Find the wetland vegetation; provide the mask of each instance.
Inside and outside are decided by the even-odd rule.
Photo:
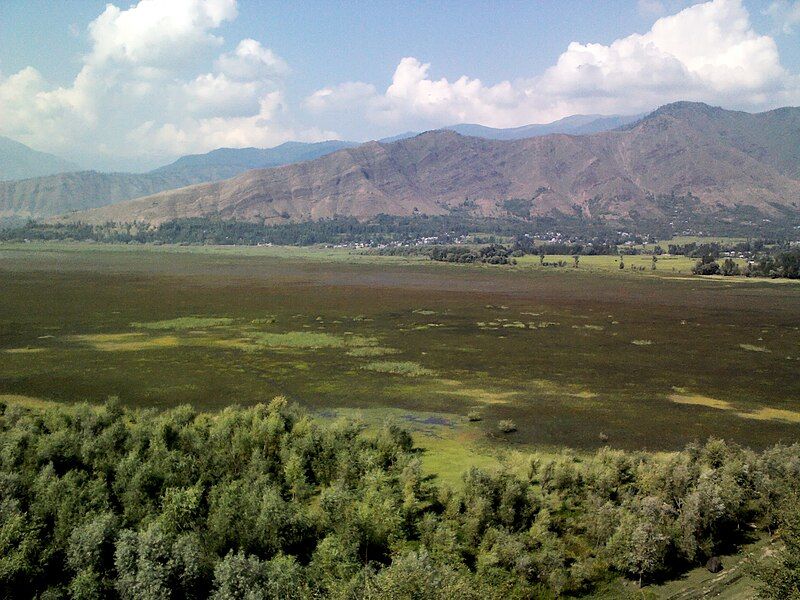
[[[580,268],[541,269],[535,256],[523,256],[516,267],[453,266],[411,257],[365,256],[342,250],[263,248],[198,248],[7,244],[0,247],[0,357],[0,394],[69,402],[100,402],[111,395],[134,407],[166,407],[188,402],[200,409],[218,409],[233,403],[254,404],[282,394],[313,410],[358,409],[377,416],[389,409],[442,413],[457,428],[495,446],[498,421],[511,419],[518,431],[502,438],[502,445],[593,448],[608,444],[619,448],[669,450],[712,434],[757,448],[794,439],[797,433],[800,353],[800,286],[753,280],[707,280],[686,276],[694,260],[677,256],[678,272],[664,256],[657,271],[618,271],[613,257],[583,256]],[[484,419],[468,427],[462,422],[471,410],[479,410]],[[676,397],[709,398],[705,403],[677,402]]]
[[[312,596],[453,597],[636,596],[639,582],[657,598],[674,584],[661,584],[715,556],[763,546],[776,530],[794,531],[787,505],[797,492],[800,367],[800,286],[788,280],[691,277],[694,257],[662,255],[658,270],[631,268],[651,261],[650,254],[623,257],[581,256],[580,267],[547,268],[533,254],[520,257],[517,265],[453,265],[413,256],[375,256],[339,249],[126,246],[50,243],[0,245],[0,393],[3,484],[0,577],[79,597],[106,594],[132,598],[165,585],[194,596],[240,597],[248,587],[271,585],[264,597]],[[790,589],[792,554],[770,563]],[[251,468],[265,475],[252,494],[239,494]],[[250,524],[224,532],[225,510],[234,511]],[[268,514],[274,528],[259,528]]]

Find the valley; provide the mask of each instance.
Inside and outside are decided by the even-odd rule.
[[[0,246],[0,282],[5,296],[0,308],[0,394],[49,401],[99,403],[114,395],[130,406],[164,408],[187,403],[214,411],[230,404],[256,404],[281,394],[323,415],[355,410],[376,418],[391,413],[411,425],[431,418],[420,431],[435,438],[464,434],[477,445],[490,447],[591,449],[607,445],[627,449],[673,450],[697,439],[718,436],[756,448],[795,438],[800,424],[796,371],[800,362],[800,286],[790,281],[704,279],[690,276],[691,260],[662,258],[660,271],[621,272],[605,257],[586,257],[581,268],[546,269],[529,260],[515,267],[441,264],[415,258],[364,255],[343,249],[263,247],[135,247],[76,244],[4,244]],[[518,431],[500,434],[498,422],[511,419]]]

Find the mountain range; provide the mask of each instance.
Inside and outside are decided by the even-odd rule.
[[[273,148],[221,148],[208,153],[184,156],[174,162],[147,173],[99,173],[95,171],[78,171],[77,167],[65,161],[51,164],[45,161],[41,165],[48,177],[34,177],[32,171],[14,171],[8,179],[30,178],[23,181],[0,182],[0,218],[41,218],[74,211],[80,211],[184,186],[227,179],[252,169],[274,167],[314,159],[341,149],[355,147],[358,143],[334,140],[315,143],[288,142]],[[630,122],[637,117],[576,115],[548,124],[526,126],[508,129],[499,129],[470,124],[456,125],[445,128],[459,133],[491,139],[515,139],[553,133],[579,134],[612,129]],[[0,145],[0,165],[12,164],[11,160]],[[380,141],[388,142],[416,136],[414,131]],[[50,156],[32,150],[21,144],[11,142],[28,151],[31,156]]]
[[[0,136],[0,181],[39,177],[69,171],[74,171],[80,168],[75,164],[51,154],[34,150],[23,144],[14,140]]]
[[[457,132],[462,135],[497,140],[513,140],[559,133],[575,135],[585,135],[619,128],[642,119],[643,115],[620,116],[586,115],[572,115],[547,124],[533,124],[510,128],[494,128],[476,124],[459,124],[448,126],[441,129]],[[407,132],[398,135],[378,140],[386,143],[417,136],[421,132]]]
[[[68,216],[69,220],[97,223],[109,221],[142,221],[158,223],[178,218],[207,216],[273,223],[310,220],[345,215],[366,218],[380,214],[467,214],[486,217],[507,216],[567,215],[606,220],[649,217],[668,218],[675,207],[670,199],[689,197],[697,210],[709,216],[743,208],[766,217],[800,209],[800,108],[784,108],[757,114],[725,110],[699,103],[679,102],[662,107],[645,117],[620,129],[584,135],[555,134],[507,141],[464,136],[452,131],[440,130],[389,143],[372,142],[328,154],[314,160],[268,169],[253,170],[223,181],[191,186]]]
[[[170,164],[146,173],[102,173],[94,171],[77,171],[14,181],[0,182],[0,218],[41,218],[69,212],[85,210],[188,185],[225,179],[255,168],[272,167],[316,158],[337,150],[354,146],[354,142],[326,141],[317,143],[289,142],[270,149],[245,148],[241,149],[221,148],[205,154],[185,156]]]

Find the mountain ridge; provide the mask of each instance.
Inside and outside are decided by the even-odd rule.
[[[643,114],[626,116],[622,115],[588,115],[576,114],[549,123],[539,124],[531,124],[508,128],[496,128],[470,123],[455,124],[440,128],[440,130],[448,130],[467,136],[499,140],[523,139],[527,137],[534,137],[558,133],[577,135],[585,135],[619,128],[634,122],[642,118]],[[400,134],[383,138],[377,141],[384,143],[389,143],[413,137],[425,132],[408,131]]]
[[[0,136],[0,182],[5,181],[51,175],[56,173],[81,170],[78,165],[52,154],[35,150],[22,143],[7,137]]]
[[[42,177],[24,178],[0,183],[0,219],[45,218],[69,212],[86,210],[189,185],[227,179],[252,169],[274,167],[317,158],[338,150],[359,145],[355,142],[335,140],[311,143],[291,141],[271,148],[220,148],[201,154],[185,155],[168,164],[144,173],[105,173],[89,170],[71,169],[64,173],[54,173]],[[530,125],[509,129],[496,129],[475,125],[456,125],[451,128],[470,128],[483,136],[491,139],[507,137],[513,139],[527,132],[531,135],[539,135],[560,128],[566,131],[576,131],[575,127],[611,127],[620,124],[615,119],[630,117],[605,117],[593,115],[575,115],[553,123],[542,125]],[[382,141],[405,139],[420,134],[413,132],[407,132]]]
[[[167,190],[231,177],[255,168],[274,166],[304,160],[310,160],[342,148],[351,146],[356,143],[332,140],[315,143],[288,142],[272,148],[218,149],[205,154],[189,155],[147,173],[103,173],[89,170],[75,171],[19,180],[0,182],[0,218],[42,218],[73,211],[86,210]]]
[[[582,136],[559,134],[505,141],[463,136],[444,129],[389,143],[370,142],[357,147],[344,149],[311,161],[271,169],[251,171],[228,180],[170,191],[76,215],[69,219],[93,222],[136,220],[158,223],[179,218],[207,216],[272,223],[321,219],[343,215],[367,218],[380,214],[449,214],[459,210],[486,217],[507,216],[506,203],[514,199],[517,213],[538,216],[553,214],[579,215],[588,218],[615,219],[637,216],[669,217],[670,208],[659,204],[659,197],[686,196],[697,199],[697,209],[708,214],[746,206],[764,215],[774,215],[780,206],[795,211],[800,201],[800,153],[783,153],[783,148],[800,141],[800,108],[753,114],[728,111],[696,103],[681,103],[663,106],[626,128]],[[769,133],[780,129],[784,132],[780,137]]]

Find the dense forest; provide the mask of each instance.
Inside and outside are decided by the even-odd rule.
[[[186,406],[163,412],[124,409],[114,399],[101,407],[79,405],[38,410],[0,403],[0,588],[6,598],[308,598],[545,598],[605,591],[615,598],[634,593],[638,585],[667,579],[760,535],[781,532],[784,539],[767,565],[754,570],[762,577],[764,597],[797,597],[800,582],[797,496],[800,486],[800,446],[776,446],[758,453],[714,438],[667,456],[605,449],[581,458],[567,451],[550,458],[532,456],[526,467],[468,471],[459,490],[440,487],[421,472],[419,456],[408,433],[392,425],[370,432],[354,421],[319,422],[279,397],[269,404],[201,414]]]

